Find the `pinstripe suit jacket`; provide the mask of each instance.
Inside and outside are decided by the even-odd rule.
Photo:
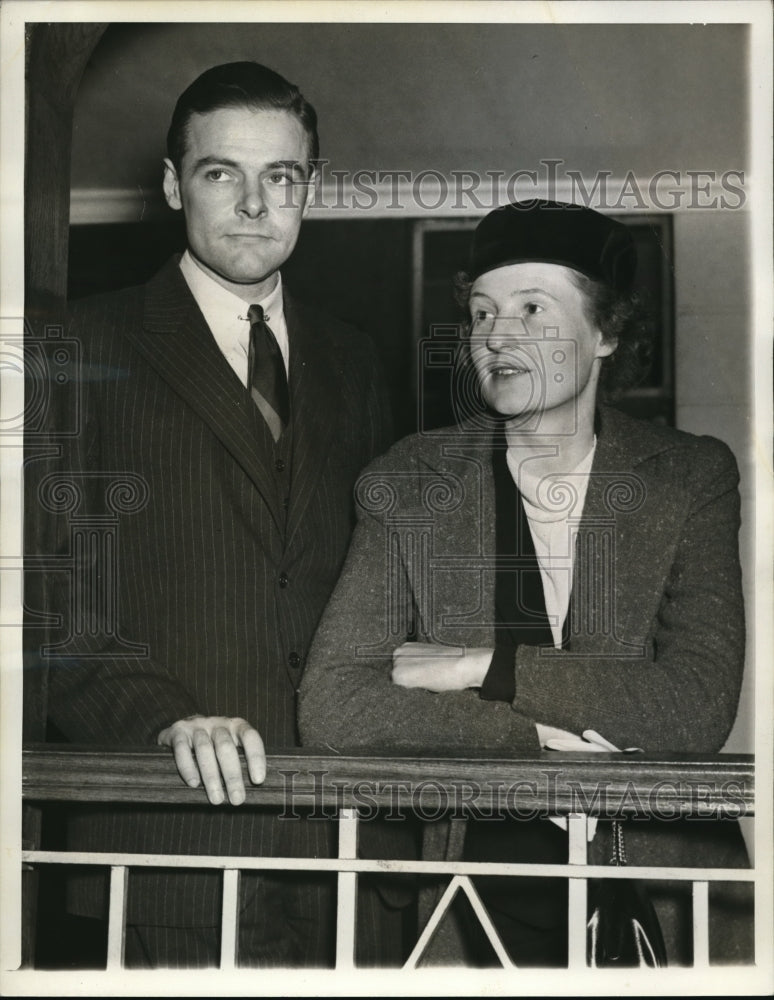
[[[389,418],[375,354],[366,336],[286,299],[292,407],[292,455],[277,451],[261,416],[220,352],[173,259],[149,284],[75,304],[69,332],[81,340],[84,364],[79,382],[82,429],[62,471],[72,471],[83,498],[78,514],[97,517],[104,509],[107,482],[138,476],[146,496],[117,522],[116,636],[71,641],[50,669],[49,716],[72,742],[152,744],[161,728],[190,714],[243,716],[256,726],[269,749],[297,745],[295,696],[311,638],[345,556],[354,516],[352,489],[357,473],[389,443]],[[325,851],[327,833],[317,824],[273,823],[245,810],[208,807],[198,811],[96,810],[73,825],[76,845],[106,849],[240,854],[262,852],[294,852]],[[207,876],[191,875],[173,882],[138,876],[128,909],[130,923],[213,924],[219,919],[217,894]],[[76,908],[93,913],[96,898],[83,896]]]

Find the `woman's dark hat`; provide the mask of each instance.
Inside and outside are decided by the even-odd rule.
[[[528,262],[543,262],[567,266],[622,291],[631,287],[636,269],[636,251],[631,233],[627,226],[584,206],[535,199],[530,201],[510,203],[489,213],[479,224],[475,232],[468,271],[472,280],[486,272],[510,264]]]

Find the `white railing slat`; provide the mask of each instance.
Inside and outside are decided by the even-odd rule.
[[[515,968],[472,882],[466,876],[453,876],[432,913],[411,953],[403,966],[404,969],[415,969],[457,894],[460,889],[465,892],[503,968]]]
[[[441,897],[422,931],[418,940],[403,967],[405,969],[414,969],[429,943],[434,935],[437,928],[456,894],[460,876],[454,876]]]
[[[122,969],[124,961],[124,955],[126,912],[126,893],[128,881],[128,868],[124,866],[112,866],[110,874],[107,955],[107,971]]]
[[[103,852],[30,851],[21,851],[22,863],[88,864],[92,865],[223,870],[229,868],[239,868],[243,871],[269,870],[296,871],[462,875],[514,875],[546,877],[591,878],[628,878],[654,880],[753,882],[756,876],[752,869],[730,868],[692,868],[594,865],[574,866],[568,869],[568,865],[500,862],[390,860],[278,857],[254,858],[238,856],[142,854]]]
[[[568,966],[570,970],[585,969],[587,961],[587,881],[583,878],[570,878],[568,888]],[[587,862],[588,842],[588,817],[582,814],[568,816],[568,868],[575,866],[585,866]]]
[[[357,907],[357,872],[351,870],[339,871],[338,880],[336,939],[336,970],[354,968],[355,954],[355,931]],[[339,830],[338,853],[340,859],[354,860],[357,856],[358,812],[351,808],[344,808],[339,811]]]
[[[226,869],[223,874],[223,887],[222,908],[220,968],[224,970],[232,970],[236,968],[237,960],[240,870],[235,869]]]
[[[486,910],[474,885],[469,878],[462,876],[460,880],[460,885],[467,895],[480,922],[503,968],[516,968],[510,958]]]
[[[693,884],[693,962],[694,968],[709,968],[709,883],[705,880],[701,881],[697,880]]]

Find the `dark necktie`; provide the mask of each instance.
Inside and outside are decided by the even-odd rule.
[[[275,336],[265,321],[263,309],[260,305],[251,305],[248,311],[248,317],[251,323],[248,359],[248,386],[253,400],[264,417],[275,441],[277,441],[288,423],[290,414],[289,394],[286,371],[281,351]]]

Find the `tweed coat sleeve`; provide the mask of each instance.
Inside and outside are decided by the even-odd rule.
[[[647,519],[635,558],[622,568],[629,597],[620,602],[629,620],[616,623],[621,635],[629,631],[644,644],[642,656],[548,651],[522,645],[515,654],[515,707],[534,718],[577,733],[591,727],[619,746],[637,746],[648,751],[711,753],[721,750],[734,723],[744,667],[745,626],[738,544],[740,517],[739,477],[736,462],[727,446],[713,438],[689,438],[689,444],[678,450],[672,464],[679,464],[684,507],[681,522],[668,524],[656,515]],[[655,583],[661,584],[661,593],[654,593]]]
[[[429,641],[421,626],[428,587],[406,572],[405,562],[390,556],[384,520],[362,511],[345,569],[318,631],[301,693],[300,722],[303,741],[341,748],[432,748],[476,752],[484,748],[536,749],[535,721],[578,733],[593,728],[620,747],[637,746],[651,752],[714,752],[721,748],[734,721],[743,668],[744,622],[738,552],[739,502],[737,466],[728,448],[717,440],[674,434],[678,443],[649,458],[636,469],[647,494],[643,508],[618,522],[617,613],[611,634],[576,635],[566,651],[520,645],[515,655],[516,696],[513,704],[482,701],[473,690],[439,694],[392,685],[390,678],[392,650],[409,637]],[[397,468],[409,469],[411,445],[402,445],[372,470],[389,478]],[[573,605],[578,617],[594,617],[583,604],[583,571],[576,559]],[[405,488],[399,497],[407,517],[418,507]],[[452,630],[439,636],[444,641],[460,641],[462,633]],[[470,510],[468,531],[475,534],[478,512]],[[493,637],[470,644],[493,645]]]
[[[302,743],[350,751],[424,748],[436,752],[539,750],[534,723],[508,704],[482,701],[474,690],[439,693],[398,687],[391,682],[392,651],[410,638],[425,638],[417,613],[421,595],[415,592],[404,554],[390,547],[388,518],[373,512],[396,485],[395,512],[405,512],[409,519],[422,507],[423,478],[422,461],[413,446],[417,439],[409,437],[364,471],[358,490],[358,520],[344,569],[316,634],[301,687],[299,701],[299,725]]]

